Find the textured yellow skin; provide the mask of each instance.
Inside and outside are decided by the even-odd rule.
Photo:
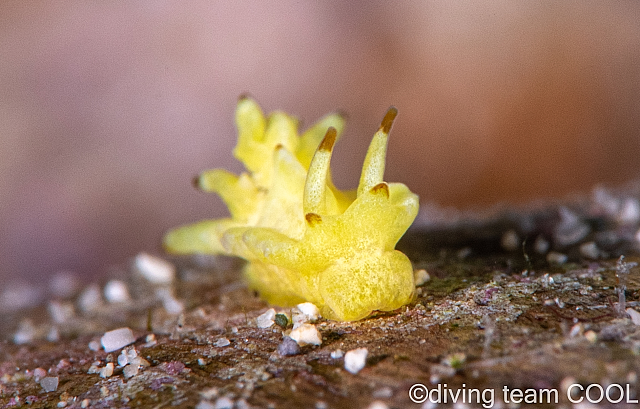
[[[318,306],[326,318],[348,321],[362,319],[375,310],[388,311],[399,308],[412,300],[415,288],[411,263],[404,254],[394,249],[397,242],[414,220],[418,209],[418,197],[403,184],[383,182],[388,133],[397,111],[391,107],[374,136],[366,157],[357,191],[341,192],[331,183],[329,164],[334,143],[344,126],[344,119],[336,114],[326,116],[299,137],[297,133],[297,120],[281,112],[274,112],[266,118],[254,100],[242,97],[235,112],[239,138],[234,154],[249,171],[238,176],[219,169],[206,171],[196,180],[199,189],[218,193],[229,208],[231,218],[204,221],[171,230],[164,238],[166,251],[179,254],[198,253],[237,255],[248,261],[244,273],[249,285],[270,303],[287,307],[307,300]]]

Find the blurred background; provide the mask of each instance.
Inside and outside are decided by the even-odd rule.
[[[399,110],[389,147],[386,180],[403,182],[420,195],[422,202],[465,209],[486,207],[496,203],[519,203],[590,191],[595,184],[614,186],[640,177],[640,3],[633,1],[527,1],[434,2],[430,1],[197,1],[40,2],[2,1],[0,13],[0,282],[41,282],[64,270],[95,280],[143,250],[161,255],[160,239],[168,227],[227,214],[219,198],[195,191],[190,179],[202,170],[220,166],[239,173],[242,168],[230,154],[235,143],[234,112],[237,96],[248,91],[267,111],[282,109],[301,118],[303,129],[328,112],[341,108],[350,118],[331,162],[338,187],[355,188],[366,148],[388,106],[394,104]]]

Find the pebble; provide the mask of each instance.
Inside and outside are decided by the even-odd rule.
[[[334,359],[339,359],[343,357],[344,355],[343,351],[339,349],[336,350],[331,352],[330,356]]]
[[[629,316],[634,324],[636,325],[640,325],[640,313],[637,311],[631,308],[626,308],[626,312]]]
[[[132,365],[127,365],[123,370],[123,374],[126,379],[130,378],[138,374],[139,367],[140,366],[131,364]]]
[[[160,288],[156,293],[157,297],[162,300],[163,306],[167,313],[171,315],[177,315],[181,314],[184,310],[184,303],[179,300],[175,298],[171,290],[167,288]]]
[[[632,198],[626,198],[623,203],[620,210],[616,218],[619,223],[623,225],[632,225],[637,223],[640,219],[640,203],[638,199]]]
[[[257,317],[256,321],[258,328],[267,328],[271,327],[275,323],[274,319],[276,314],[275,310],[273,308],[269,309],[264,313]]]
[[[289,335],[289,337],[297,342],[299,346],[312,345],[321,345],[322,341],[320,333],[314,325],[305,323],[298,326],[293,329]]]
[[[41,379],[39,383],[42,388],[43,388],[45,392],[51,392],[56,391],[58,387],[59,379],[58,377],[46,377],[42,379]]]
[[[372,402],[371,403],[367,408],[368,409],[389,409],[389,406],[385,403],[381,401],[377,400]]]
[[[130,297],[127,285],[123,281],[119,280],[110,280],[105,286],[104,291],[104,295],[107,301],[111,303],[122,303],[130,301]]]
[[[344,357],[344,366],[347,371],[353,374],[356,374],[365,367],[366,363],[366,359],[368,354],[367,348],[356,348],[358,349],[351,350],[346,353]]]
[[[542,235],[538,235],[536,239],[533,246],[536,253],[540,254],[544,254],[549,250],[550,244]]]
[[[29,308],[37,305],[43,299],[41,291],[30,285],[20,283],[10,284],[3,283],[3,289],[0,293],[0,312],[9,312]]]
[[[62,324],[66,322],[71,319],[74,315],[74,309],[73,304],[69,303],[63,303],[56,301],[49,301],[47,308],[48,312],[54,322],[58,324]]]
[[[215,408],[214,404],[208,401],[204,400],[201,400],[195,407],[195,409],[215,409]]]
[[[154,284],[169,284],[174,280],[176,272],[175,267],[167,261],[157,257],[144,253],[139,253],[134,260],[134,266],[141,275],[150,282]]]
[[[234,401],[227,397],[221,397],[216,400],[214,408],[217,409],[233,409]]]
[[[420,286],[424,284],[430,280],[430,276],[426,269],[419,269],[414,271],[414,281],[416,286]]]
[[[112,352],[122,348],[135,342],[135,338],[131,329],[127,327],[123,327],[115,330],[109,331],[104,334],[101,339],[101,343],[103,347],[106,352]]]
[[[519,249],[520,243],[520,239],[517,233],[513,230],[509,230],[504,232],[501,239],[501,245],[505,251],[514,251]]]
[[[84,312],[90,312],[98,310],[101,306],[102,301],[101,298],[101,294],[99,286],[96,284],[92,284],[87,287],[84,290],[80,295],[78,299],[78,304],[80,309]]]
[[[546,258],[548,263],[553,264],[565,264],[568,259],[567,255],[558,252],[552,251],[548,253]]]
[[[282,356],[287,356],[296,355],[300,353],[300,347],[296,341],[289,337],[285,336],[282,342],[278,345],[277,352]]]
[[[114,364],[112,363],[107,363],[104,368],[100,369],[100,377],[105,378],[109,377],[113,375],[114,368]]]
[[[226,338],[221,338],[216,341],[216,346],[219,347],[224,347],[230,345],[230,341]]]
[[[578,242],[588,235],[591,230],[590,226],[582,221],[579,216],[578,216],[569,209],[565,207],[560,207],[559,210],[560,221],[556,226],[554,230],[554,240],[557,245],[562,246],[567,246]]]
[[[20,322],[18,330],[14,333],[13,342],[16,344],[25,344],[30,342],[36,337],[37,333],[36,328],[31,320],[27,319],[24,319]]]
[[[293,329],[295,329],[299,326],[306,323],[311,322],[317,321],[320,316],[320,312],[317,306],[312,303],[307,302],[299,304],[292,310],[292,315]]]
[[[38,382],[45,377],[46,377],[47,372],[42,368],[38,367],[33,372],[34,379],[37,383]]]
[[[80,281],[77,275],[72,272],[68,271],[59,271],[53,275],[49,283],[49,288],[52,294],[57,298],[68,298],[74,295],[77,290],[78,290]]]
[[[591,259],[598,259],[600,255],[600,251],[598,248],[596,243],[592,241],[582,243],[579,248],[580,253],[583,257]]]

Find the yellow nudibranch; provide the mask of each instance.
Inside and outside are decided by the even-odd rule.
[[[208,220],[170,230],[163,240],[167,252],[178,254],[200,253],[233,255],[248,260],[244,272],[248,285],[270,303],[286,307],[303,302],[313,302],[327,318],[348,321],[362,319],[377,310],[390,312],[412,301],[415,287],[411,262],[405,255],[395,249],[395,245],[414,220],[418,210],[418,197],[403,184],[383,182],[388,135],[397,112],[393,107],[388,110],[368,149],[357,190],[342,192],[332,184],[329,166],[333,147],[344,125],[344,118],[338,114],[327,115],[299,137],[296,119],[282,112],[273,112],[266,119],[255,100],[243,96],[238,102],[236,120],[239,136],[233,155],[244,164],[248,171],[237,176],[221,169],[205,171],[196,180],[197,186],[204,191],[217,193],[228,206],[231,218]]]

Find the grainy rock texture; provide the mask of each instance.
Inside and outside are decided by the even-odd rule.
[[[293,325],[289,320],[261,329],[255,320],[271,308],[244,287],[239,278],[241,262],[233,259],[199,257],[170,259],[177,269],[175,280],[148,281],[133,269],[118,279],[126,283],[129,299],[113,302],[105,301],[103,284],[87,305],[85,287],[38,305],[3,310],[0,326],[0,408],[27,407],[156,408],[160,407],[313,408],[422,407],[410,399],[409,391],[414,384],[462,392],[477,389],[485,394],[472,395],[472,407],[522,400],[520,407],[573,407],[566,394],[571,385],[620,385],[624,393],[622,403],[639,398],[640,329],[625,310],[640,311],[639,246],[637,236],[640,220],[621,204],[624,200],[610,195],[535,210],[502,212],[493,216],[415,228],[399,244],[418,269],[424,269],[414,302],[394,312],[379,314],[358,322],[334,322],[320,318],[315,324],[323,343],[299,347],[288,338]],[[106,353],[99,342],[104,332],[123,327],[131,327],[136,341],[122,350]],[[365,367],[355,373],[346,371],[343,352],[360,348],[367,348]],[[548,256],[551,251],[566,256],[566,261]],[[291,310],[275,307],[275,311],[291,317]]]

